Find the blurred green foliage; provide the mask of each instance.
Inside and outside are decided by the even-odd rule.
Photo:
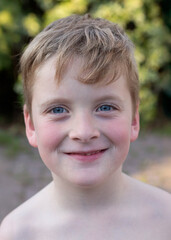
[[[19,56],[22,50],[26,45],[41,29],[54,20],[73,14],[83,14],[89,12],[92,16],[105,18],[111,21],[119,23],[125,30],[136,46],[135,50],[135,54],[138,64],[141,88],[140,94],[141,102],[140,108],[141,116],[141,120],[143,124],[147,124],[155,120],[158,113],[158,106],[161,91],[166,91],[171,93],[171,32],[168,30],[171,25],[166,5],[162,3],[167,0],[101,0],[66,0],[62,1],[48,0],[35,0],[31,1],[27,0],[1,0],[0,5],[0,76],[2,71],[9,71],[13,73],[11,77],[13,78],[11,87],[15,90],[20,97],[21,93],[21,86],[20,79],[15,68],[18,64]]]
[[[25,143],[21,137],[21,136],[11,129],[5,129],[5,130],[0,128],[0,145],[3,149],[4,146],[5,154],[9,157],[14,157],[18,155],[18,153],[24,152],[28,152],[30,151],[26,148]]]

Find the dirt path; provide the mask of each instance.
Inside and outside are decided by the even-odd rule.
[[[37,152],[29,146],[25,139],[20,139],[26,148],[14,157],[9,157],[7,151],[7,147],[0,146],[0,222],[3,217],[13,209],[29,198],[51,181],[51,176],[49,172],[43,164],[40,159]],[[166,137],[154,134],[143,134],[136,142],[132,144],[128,158],[124,166],[124,172],[136,178],[166,190],[171,193],[171,137]]]

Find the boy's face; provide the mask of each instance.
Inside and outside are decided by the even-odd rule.
[[[79,60],[74,60],[69,66],[59,86],[54,78],[55,74],[55,68],[54,59],[50,58],[38,71],[33,91],[32,110],[33,123],[29,114],[26,109],[24,111],[27,137],[31,145],[38,148],[41,157],[43,161],[53,174],[72,183],[82,186],[93,186],[100,183],[105,180],[120,169],[127,156],[131,142],[137,138],[139,130],[138,108],[133,120],[132,117],[132,106],[131,97],[124,77],[122,76],[116,81],[106,86],[86,85],[77,81],[80,65]]]

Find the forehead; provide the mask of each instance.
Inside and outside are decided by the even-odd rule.
[[[64,63],[62,63],[62,67],[56,58],[56,56],[51,57],[38,67],[35,72],[34,77],[34,82],[36,82],[38,78],[39,80],[40,75],[48,76],[50,72],[51,73],[51,77],[54,78],[58,86],[66,77],[77,79],[80,82],[91,85],[104,86],[114,82],[122,75],[124,76],[126,82],[128,83],[126,74],[124,70],[124,66],[123,65],[118,63],[112,64],[110,64],[107,69],[106,67],[103,71],[98,72],[98,66],[90,66],[88,69],[86,66],[89,60],[85,58],[80,56],[79,57],[75,55],[76,56],[72,56]]]
[[[67,65],[61,81],[59,82],[57,81],[55,73],[56,71],[56,63],[54,58],[51,58],[40,67],[37,72],[35,78],[35,82],[33,90],[33,95],[38,94],[38,92],[48,92],[51,96],[55,97],[56,94],[61,97],[64,96],[72,97],[78,96],[86,92],[89,96],[95,94],[95,97],[99,96],[100,97],[110,95],[120,95],[120,99],[126,92],[130,92],[127,86],[127,82],[124,76],[122,75],[112,82],[106,85],[106,81],[102,79],[102,84],[89,84],[83,83],[78,80],[80,75],[80,70],[84,62],[82,59],[75,59]]]

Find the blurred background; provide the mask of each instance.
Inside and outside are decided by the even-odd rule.
[[[141,122],[143,125],[161,121],[171,117],[171,25],[171,1],[165,0],[73,0],[65,0],[61,1],[49,0],[0,0],[0,78],[1,82],[0,93],[0,123],[18,121],[21,116],[21,81],[19,73],[19,59],[21,54],[25,47],[35,35],[49,23],[59,18],[65,17],[71,14],[83,14],[88,12],[97,17],[101,17],[120,24],[125,30],[136,46],[135,53],[139,68],[141,87],[140,95],[141,99]]]
[[[127,164],[125,166],[124,171],[129,174],[143,181],[154,185],[171,192],[171,79],[171,1],[165,0],[67,0],[49,0],[1,0],[0,3],[0,219],[15,207],[25,200],[50,181],[50,175],[42,164],[36,151],[29,146],[25,138],[24,133],[22,110],[22,94],[21,77],[19,73],[19,60],[22,52],[32,38],[48,24],[57,19],[73,14],[82,14],[89,13],[96,17],[101,17],[120,24],[124,28],[136,47],[135,52],[136,59],[138,64],[141,88],[140,93],[141,102],[140,107],[141,122],[142,132],[139,139],[131,149]]]

